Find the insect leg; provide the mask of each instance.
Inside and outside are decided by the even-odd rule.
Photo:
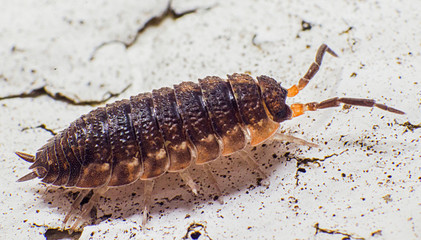
[[[387,111],[397,114],[405,114],[404,112],[394,108],[381,104],[376,103],[374,99],[351,98],[340,98],[336,97],[320,102],[321,103],[316,102],[312,102],[304,104],[298,103],[293,104],[290,106],[293,113],[292,117],[296,117],[301,115],[307,111],[315,111],[319,109],[322,109],[341,106],[339,105],[344,104],[356,106],[371,107],[376,107],[381,109]]]
[[[70,229],[72,231],[77,230],[77,229],[82,221],[83,224],[84,219],[86,219],[89,214],[94,206],[98,201],[101,196],[108,190],[108,187],[106,186],[94,190],[93,194],[89,201],[83,207],[80,217],[78,217]]]
[[[147,180],[145,181],[144,190],[144,201],[143,205],[144,207],[143,211],[142,226],[145,226],[146,223],[148,218],[150,204],[155,181],[153,180]]]
[[[197,196],[198,192],[197,188],[198,188],[196,184],[193,180],[190,174],[187,169],[185,170],[179,173],[179,174],[182,179],[191,189],[195,196],[196,194]]]
[[[203,164],[203,170],[204,170],[215,189],[216,189],[218,197],[218,202],[219,200],[220,204],[223,204],[222,193],[222,192],[211,170],[209,164]]]
[[[69,222],[70,218],[72,218],[75,211],[77,211],[82,201],[87,195],[90,191],[88,190],[81,190],[78,196],[71,206],[71,209],[65,217],[62,224],[62,228],[64,229],[67,224],[68,220]]]
[[[245,150],[242,150],[238,152],[238,153],[242,159],[244,159],[249,165],[252,169],[253,170],[257,171],[261,176],[262,178],[267,179],[268,177],[264,171],[263,171],[259,165]]]
[[[283,141],[295,143],[301,145],[303,145],[311,147],[318,147],[318,145],[293,136],[284,134],[282,133],[278,133],[278,132],[274,134],[272,138],[272,141]]]
[[[338,58],[338,55],[325,44],[322,44],[319,48],[316,54],[315,60],[310,66],[307,72],[299,81],[298,85],[294,84],[293,86],[288,89],[288,97],[293,97],[298,94],[301,90],[305,88],[305,87],[309,82],[316,74],[321,66],[324,54],[327,52],[333,56]]]

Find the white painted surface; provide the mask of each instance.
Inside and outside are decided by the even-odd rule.
[[[164,12],[168,4],[164,1],[129,1],[121,2],[95,1],[1,1],[2,13],[0,17],[0,97],[17,94],[44,86],[52,93],[58,92],[82,100],[100,100],[110,92],[119,92],[131,83],[130,87],[119,99],[156,88],[211,75],[223,76],[235,72],[249,72],[254,76],[265,74],[278,79],[287,87],[297,82],[312,62],[318,46],[325,42],[339,54],[341,58],[326,56],[321,70],[305,90],[288,103],[318,101],[335,96],[362,97],[372,98],[405,111],[405,116],[394,115],[377,109],[341,108],[310,113],[283,124],[283,129],[292,134],[319,144],[321,148],[311,149],[293,144],[271,144],[252,152],[268,174],[271,185],[267,188],[256,184],[257,175],[248,170],[244,161],[225,159],[212,165],[224,194],[223,206],[211,198],[215,193],[199,168],[192,173],[200,184],[202,195],[194,198],[174,173],[158,179],[150,221],[144,230],[140,231],[142,183],[109,191],[100,201],[97,216],[112,214],[109,219],[84,228],[81,239],[182,239],[192,223],[202,223],[211,239],[243,238],[256,239],[343,239],[343,234],[316,233],[314,225],[367,239],[421,239],[421,167],[420,129],[405,132],[404,121],[419,125],[421,114],[421,30],[420,1],[316,1],[187,1],[179,0],[172,3],[177,13],[192,9],[197,11],[177,19],[167,18],[160,24],[144,31],[133,45],[127,49],[116,41],[130,42],[146,21]],[[46,188],[36,180],[17,184],[17,178],[27,173],[29,164],[18,159],[12,152],[19,151],[33,153],[52,136],[49,132],[35,127],[43,124],[56,131],[63,129],[73,120],[92,109],[88,106],[74,106],[43,96],[35,98],[15,98],[0,101],[0,158],[1,204],[0,239],[43,239],[46,229],[59,227],[70,206],[72,195],[60,189],[44,192]],[[322,158],[337,153],[318,164],[300,165],[306,172],[299,172],[296,186],[297,158]],[[301,24],[303,20],[312,24],[311,31],[302,31]],[[290,151],[288,162],[283,155]],[[202,228],[201,239],[207,239]]]

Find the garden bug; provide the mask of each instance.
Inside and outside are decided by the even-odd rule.
[[[322,102],[296,103],[289,106],[285,103],[287,97],[294,97],[305,87],[318,71],[325,53],[338,57],[325,43],[319,47],[314,61],[299,82],[288,89],[283,88],[276,80],[266,76],[257,77],[257,81],[247,74],[237,74],[229,75],[227,80],[212,76],[199,79],[199,83],[183,82],[171,88],[166,87],[100,107],[77,119],[38,150],[35,156],[20,152],[15,152],[20,158],[32,163],[31,172],[17,181],[21,182],[40,177],[42,182],[56,186],[82,189],[64,220],[65,226],[69,221],[91,189],[94,193],[70,229],[77,229],[101,196],[110,188],[126,185],[141,180],[145,182],[144,195],[143,224],[145,224],[155,179],[167,172],[177,172],[196,195],[198,188],[187,170],[192,164],[201,165],[221,196],[221,192],[207,164],[223,156],[227,156],[237,153],[249,163],[251,167],[264,175],[258,164],[243,150],[247,145],[256,146],[269,139],[294,142],[311,146],[317,145],[278,132],[281,122],[300,116],[306,112],[339,106],[343,104],[368,107],[375,107],[397,114],[405,114],[401,111],[378,103],[371,99],[351,98],[331,98]]]

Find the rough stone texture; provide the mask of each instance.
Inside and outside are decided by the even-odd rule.
[[[140,228],[143,185],[139,182],[129,186],[110,190],[100,201],[95,224],[85,227],[80,239],[112,239],[117,236],[122,239],[182,239],[200,235],[200,239],[250,238],[255,239],[339,239],[348,236],[369,239],[421,239],[421,171],[420,128],[411,129],[403,123],[420,124],[421,112],[421,66],[419,1],[293,1],[174,1],[170,10],[167,1],[133,1],[124,2],[94,1],[2,1],[2,13],[0,17],[0,123],[0,189],[0,211],[2,218],[0,225],[0,239],[43,239],[60,225],[75,195],[62,189],[47,189],[37,181],[16,184],[17,179],[27,173],[29,164],[14,156],[13,151],[34,152],[52,136],[48,129],[56,132],[68,126],[70,122],[94,107],[87,105],[73,105],[68,102],[98,101],[129,88],[109,102],[153,89],[207,76],[249,72],[254,76],[265,74],[279,80],[287,87],[297,82],[310,65],[320,44],[326,43],[341,56],[337,59],[326,55],[322,68],[306,89],[287,103],[319,101],[335,96],[370,97],[408,112],[405,116],[394,115],[377,109],[339,108],[310,113],[283,124],[282,129],[296,136],[318,143],[320,147],[311,149],[294,144],[270,144],[254,149],[253,154],[269,176],[270,187],[260,186],[256,179],[258,175],[249,171],[246,163],[235,157],[224,159],[211,164],[223,191],[224,205],[213,199],[214,191],[199,167],[191,172],[201,188],[199,197],[193,197],[176,174],[169,174],[157,180],[150,220],[144,230]],[[5,97],[29,92],[39,88],[37,98]],[[312,158],[325,159],[316,162]]]

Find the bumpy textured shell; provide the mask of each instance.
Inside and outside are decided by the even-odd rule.
[[[286,91],[274,79],[264,76],[258,77],[258,83],[247,74],[232,74],[226,80],[216,77],[208,77],[199,80],[199,83],[183,82],[171,88],[162,88],[151,93],[143,93],[126,100],[119,101],[96,109],[74,121],[69,127],[51,139],[37,152],[34,164],[29,168],[34,169],[43,182],[59,186],[86,188],[97,188],[103,186],[119,186],[129,184],[139,180],[153,179],[167,172],[177,172],[187,168],[193,163],[204,164],[221,156],[229,155],[244,148],[248,142],[253,146],[259,144],[275,133],[281,122],[290,118],[291,112],[285,103]]]

